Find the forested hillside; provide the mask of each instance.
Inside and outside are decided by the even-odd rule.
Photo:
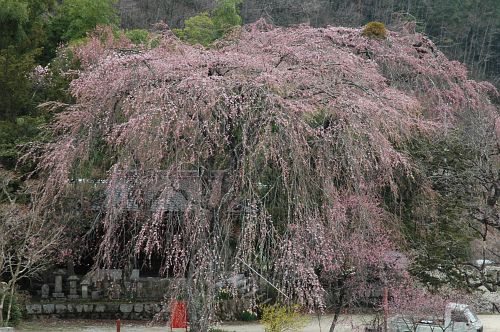
[[[329,25],[355,27],[361,26],[370,21],[380,21],[397,30],[407,29],[426,33],[447,56],[466,64],[473,77],[480,79],[487,79],[498,86],[500,82],[500,5],[498,0],[410,0],[406,1],[382,0],[244,0],[240,5],[242,17],[245,23],[250,23],[261,17],[265,17],[270,22],[277,25],[289,25],[307,22],[313,26],[324,26]],[[214,0],[120,0],[119,5],[123,26],[129,28],[135,27],[148,28],[154,23],[163,20],[173,27],[182,26],[185,19],[198,13],[212,8],[216,5]]]

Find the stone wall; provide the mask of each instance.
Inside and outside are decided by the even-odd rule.
[[[116,319],[149,320],[153,319],[156,315],[160,313],[166,317],[167,312],[162,312],[163,306],[159,303],[113,303],[87,303],[83,304],[67,303],[36,303],[26,305],[26,313],[29,318],[55,317],[62,318],[95,319]]]

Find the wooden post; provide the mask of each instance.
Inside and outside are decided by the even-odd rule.
[[[116,332],[120,332],[121,327],[121,323],[120,319],[117,319],[116,322]]]

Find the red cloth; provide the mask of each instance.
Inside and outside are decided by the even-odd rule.
[[[172,308],[171,315],[171,328],[187,328],[187,315],[186,306],[185,302],[181,301],[174,301],[173,300],[171,310]]]

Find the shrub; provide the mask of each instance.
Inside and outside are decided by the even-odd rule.
[[[233,295],[229,288],[221,288],[218,293],[217,295],[217,299],[220,300],[228,300],[233,298]]]
[[[256,313],[249,309],[243,311],[237,315],[237,319],[241,321],[254,321],[258,319],[258,317]]]
[[[384,24],[385,23],[377,22],[369,22],[364,28],[362,32],[362,35],[369,38],[382,39],[386,39],[387,37],[387,30]]]
[[[299,307],[297,305],[291,306],[281,306],[277,304],[270,306],[261,306],[262,313],[262,317],[261,322],[264,326],[266,332],[270,332],[299,331],[304,328],[307,323],[307,317],[302,316],[299,311]]]

